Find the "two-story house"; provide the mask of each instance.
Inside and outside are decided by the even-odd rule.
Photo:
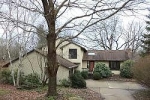
[[[78,70],[82,71],[82,62],[83,56],[86,51],[86,49],[72,42],[67,41],[63,41],[63,43],[61,39],[58,39],[56,42],[56,46],[58,46],[56,51],[57,53],[57,60],[59,64],[59,66],[57,74],[57,82],[58,84],[60,80],[64,79],[68,79],[70,74],[74,72],[75,69]],[[31,73],[38,73],[40,77],[40,78],[42,81],[44,77],[45,79],[45,68],[47,67],[46,63],[47,63],[46,59],[47,51],[48,51],[47,46],[45,46],[38,49],[35,49],[31,51],[24,55],[22,60],[21,63],[22,64],[21,67],[19,67],[20,64],[19,58],[17,58],[11,61],[11,64],[10,62],[6,63],[3,67],[8,68],[11,70],[17,70],[19,68],[21,69],[22,73],[23,71],[25,75],[27,75]]]
[[[59,84],[59,80],[66,79],[68,79],[69,75],[75,71],[73,70],[77,70],[81,71],[83,70],[87,70],[91,73],[92,73],[97,62],[102,62],[106,64],[114,73],[118,72],[119,69],[122,62],[130,58],[130,54],[129,51],[125,50],[87,50],[79,45],[75,43],[68,41],[63,41],[62,39],[58,39],[56,42],[56,46],[57,48],[56,53],[57,51],[57,60],[59,64],[59,66],[57,74],[57,81]],[[23,71],[25,75],[32,73],[38,73],[41,79],[45,78],[45,74],[46,60],[47,50],[48,52],[47,46],[45,46],[38,49],[35,49],[25,54],[22,60],[22,64],[21,71]],[[20,64],[19,58],[16,58],[10,63],[5,64],[4,67],[8,67],[10,70],[19,68],[19,64]]]

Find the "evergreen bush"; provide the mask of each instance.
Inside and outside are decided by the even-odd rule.
[[[84,79],[87,79],[88,77],[88,71],[82,71],[81,74]]]
[[[94,73],[97,72],[98,72],[101,78],[106,78],[111,76],[112,75],[111,71],[109,67],[102,63],[97,63],[94,69]]]
[[[128,78],[132,78],[133,76],[132,68],[133,66],[133,61],[132,60],[128,60],[122,63],[124,64],[121,65],[120,72],[120,76],[123,77]]]
[[[94,80],[98,80],[102,78],[101,74],[98,72],[94,72],[93,74],[93,78]]]
[[[86,83],[84,79],[79,71],[75,71],[75,73],[70,76],[71,83],[71,87],[76,88],[85,88],[86,87]]]

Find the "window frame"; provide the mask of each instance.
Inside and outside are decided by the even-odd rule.
[[[121,62],[119,61],[109,61],[109,66],[110,70],[120,70],[120,66]]]
[[[77,49],[69,49],[69,59],[77,59]],[[73,53],[73,51],[74,51],[74,52]]]

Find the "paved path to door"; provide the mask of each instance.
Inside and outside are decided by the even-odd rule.
[[[90,80],[86,80],[87,86],[89,88],[92,90],[97,92],[101,94],[102,98],[104,98],[104,100],[134,100],[133,96],[132,98],[132,93],[133,93],[137,90],[142,89],[146,89],[146,88],[135,82],[129,82],[113,81],[97,81],[89,79]]]

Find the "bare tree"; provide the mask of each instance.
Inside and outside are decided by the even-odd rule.
[[[47,28],[47,35],[41,35],[45,37],[46,37],[48,49],[47,60],[47,64],[48,68],[47,69],[49,81],[48,84],[48,89],[47,96],[51,95],[55,95],[57,94],[56,87],[56,76],[58,68],[58,65],[56,57],[56,50],[58,46],[54,46],[57,39],[62,34],[66,34],[62,32],[65,32],[66,30],[70,30],[74,33],[71,37],[69,36],[65,38],[59,43],[61,43],[67,39],[72,39],[79,36],[82,33],[88,28],[97,23],[104,20],[109,18],[117,13],[121,11],[130,10],[130,11],[134,9],[135,5],[137,5],[143,2],[143,0],[139,1],[133,0],[123,0],[125,1],[119,0],[109,0],[111,1],[105,0],[53,0],[16,0],[18,1],[12,0],[2,0],[0,3],[1,10],[0,15],[1,21],[5,21],[10,22],[17,28],[19,28],[26,31],[27,32],[31,32],[35,33],[36,27],[39,21],[43,20]],[[4,11],[4,7],[7,8],[7,7],[11,7],[11,11],[10,13],[10,9],[5,9]],[[108,14],[104,16],[103,13],[108,13]],[[61,22],[60,26],[56,23]],[[25,28],[23,26],[29,27],[24,29]],[[19,13],[15,13],[19,11],[21,11]],[[27,14],[31,16],[26,16]],[[30,30],[31,28],[32,26],[32,30]]]
[[[130,48],[134,54],[135,53],[136,53],[139,48],[141,45],[141,39],[143,38],[142,35],[146,32],[145,25],[142,24],[137,22],[132,21],[132,22],[128,24],[127,28],[125,29],[124,30],[123,38],[125,43],[124,44],[126,45],[122,46],[125,48],[123,49],[127,49]]]
[[[120,41],[122,34],[123,36],[122,30],[122,26],[121,22],[118,17],[114,16],[116,17],[113,17],[104,21],[101,22],[94,25],[86,31],[88,32],[85,33],[85,35],[87,39],[87,41],[91,43],[92,47],[91,45],[91,48],[96,49],[112,50],[114,49],[117,50],[121,47],[118,45]],[[86,33],[90,33],[88,34],[86,34]]]

